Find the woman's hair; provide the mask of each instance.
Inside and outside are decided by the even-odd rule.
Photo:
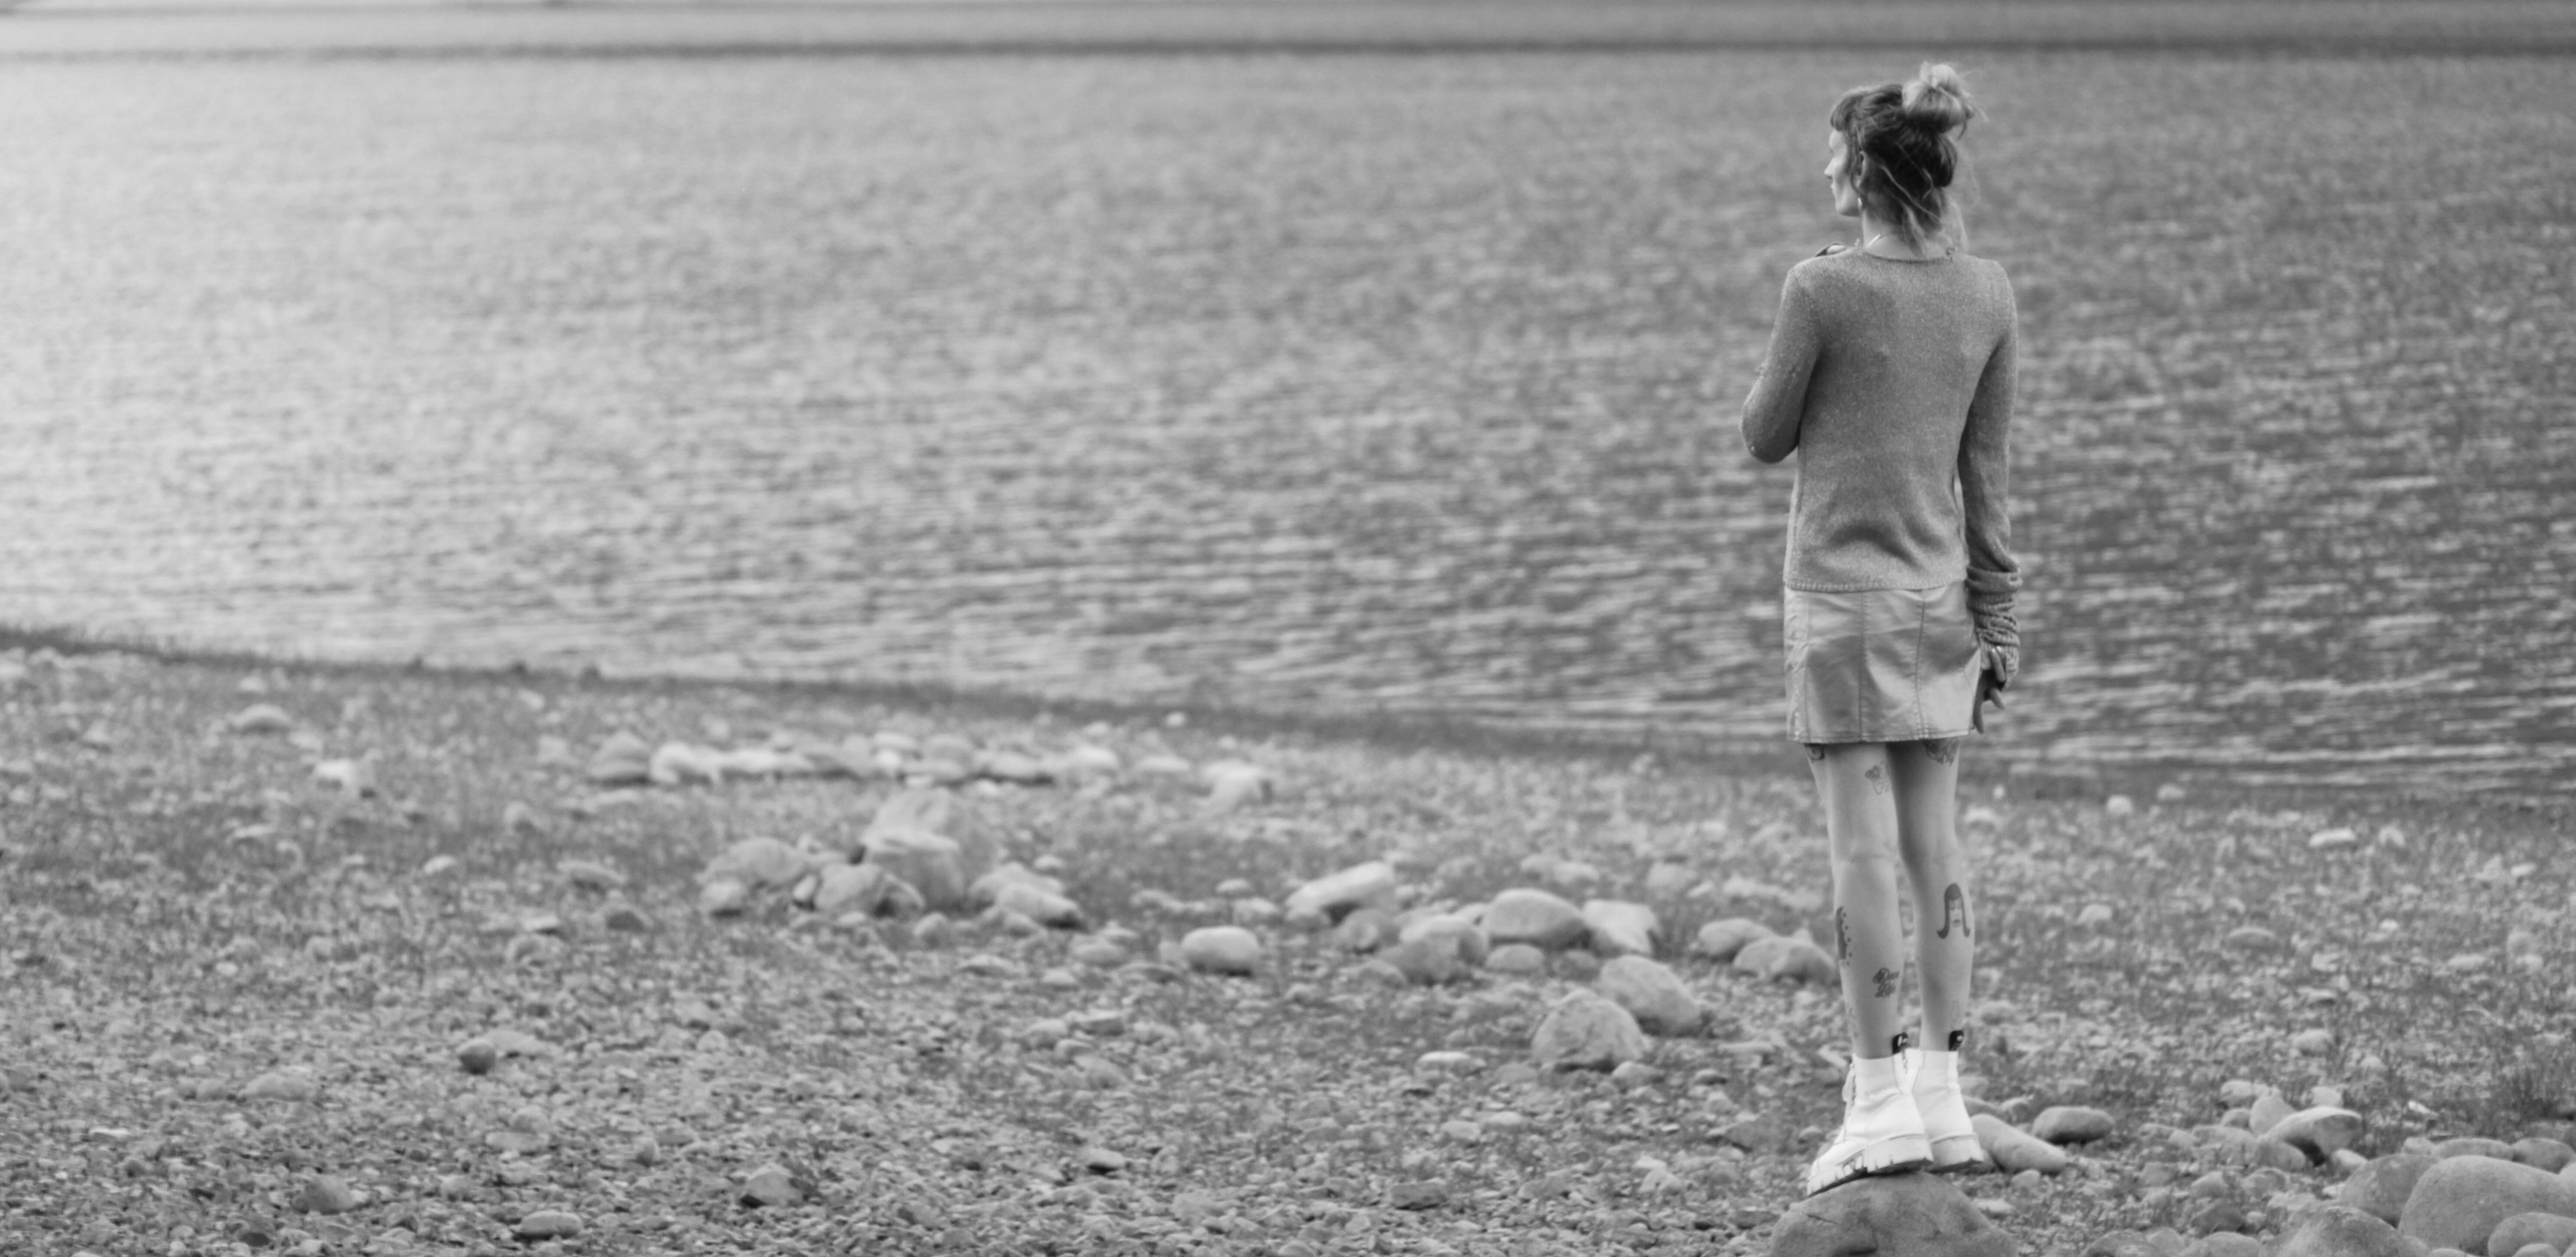
[[[1851,177],[1865,208],[1907,247],[1919,249],[1927,238],[1955,230],[1964,241],[1949,188],[1962,163],[1954,137],[1980,112],[1970,103],[1964,82],[1954,66],[1926,62],[1911,81],[1851,89],[1832,107],[1828,124],[1846,139],[1849,162],[1858,167]]]

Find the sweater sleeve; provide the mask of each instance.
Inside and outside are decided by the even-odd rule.
[[[1751,456],[1764,463],[1779,463],[1798,447],[1808,384],[1822,345],[1820,321],[1809,277],[1803,267],[1793,268],[1784,284],[1780,307],[1763,365],[1743,408],[1742,429]]]
[[[1987,648],[1999,679],[2009,682],[2017,671],[2020,640],[2013,604],[2022,578],[2011,548],[2008,506],[2009,442],[2017,368],[2017,321],[2008,284],[2004,290],[2006,325],[1983,370],[1969,408],[1958,457],[1967,557],[1968,604],[1978,638]]]

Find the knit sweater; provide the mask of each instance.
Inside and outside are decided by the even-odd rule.
[[[2015,381],[2016,309],[2008,279],[1998,263],[1962,254],[1926,261],[1897,260],[1846,249],[1809,258],[1790,269],[1765,363],[1744,406],[1742,426],[1751,454],[1766,464],[1799,454],[1783,577],[1788,588],[1817,592],[1935,588],[1965,579],[1976,631],[2006,680],[2017,667],[2019,639],[2012,605],[2021,577],[2011,550],[2007,509],[2008,439]]]

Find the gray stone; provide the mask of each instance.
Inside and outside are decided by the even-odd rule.
[[[1655,949],[1654,939],[1659,930],[1658,917],[1649,906],[1626,901],[1594,899],[1583,904],[1582,914],[1588,927],[1591,950],[1606,958],[1626,955],[1651,956]]]
[[[1077,930],[1084,926],[1084,915],[1079,905],[1068,897],[1035,884],[1015,882],[1001,886],[994,902],[994,910],[1019,914],[1046,928]]]
[[[1745,918],[1726,918],[1706,923],[1699,929],[1691,948],[1692,954],[1705,957],[1722,963],[1731,962],[1746,945],[1758,939],[1773,936],[1775,932],[1761,923]]]
[[[1622,955],[1605,962],[1597,982],[1601,992],[1630,1013],[1644,1030],[1661,1035],[1688,1035],[1698,1031],[1705,1019],[1706,1011],[1673,971],[1658,962],[1641,955]]]
[[[878,866],[916,890],[927,907],[945,912],[967,906],[969,882],[962,843],[926,829],[896,826],[881,828],[873,825],[862,840],[864,862]]]
[[[775,838],[759,837],[739,840],[710,860],[698,877],[701,886],[726,877],[753,888],[784,888],[792,886],[814,868],[814,860],[796,848]]]
[[[2267,1090],[2251,1101],[2247,1129],[2258,1136],[2271,1133],[2275,1126],[2297,1111],[2277,1090]]]
[[[1469,970],[1451,941],[1440,938],[1418,938],[1383,950],[1368,967],[1389,969],[1406,985],[1436,985],[1455,981],[1465,976]]]
[[[2229,1232],[2213,1232],[2193,1242],[2182,1251],[2179,1257],[2263,1257],[2263,1247],[2260,1241],[2249,1235]]]
[[[2441,1141],[2433,1145],[2432,1155],[2439,1159],[2466,1156],[2479,1156],[2508,1161],[2517,1160],[2512,1145],[2496,1139],[2463,1136]]]
[[[1630,1012],[1589,989],[1578,989],[1565,996],[1548,1010],[1533,1035],[1531,1051],[1538,1064],[1556,1068],[1582,1068],[1608,1070],[1625,1061],[1642,1059],[1647,1047],[1645,1036]]]
[[[738,1198],[741,1205],[757,1207],[782,1207],[799,1203],[804,1195],[785,1168],[772,1164],[757,1169],[748,1176]]]
[[[701,886],[698,905],[701,912],[710,917],[722,917],[738,915],[747,910],[752,898],[752,888],[738,878],[722,877],[707,881]]]
[[[615,868],[601,862],[568,858],[558,862],[557,871],[569,883],[581,889],[604,892],[625,888],[628,879]]]
[[[1523,888],[1504,891],[1495,897],[1484,914],[1481,924],[1494,944],[1525,943],[1551,950],[1575,946],[1584,940],[1590,930],[1580,910],[1566,900],[1547,891]]]
[[[583,1220],[575,1213],[554,1209],[539,1209],[522,1216],[512,1229],[513,1236],[521,1241],[534,1242],[552,1239],[570,1239],[578,1236],[583,1230]]]
[[[2166,1257],[2165,1251],[2149,1236],[2133,1231],[2120,1231],[2097,1237],[2081,1250],[2078,1257]]]
[[[2093,1142],[2106,1138],[2114,1131],[2113,1116],[2102,1110],[2085,1106],[2050,1106],[2038,1114],[2031,1124],[2031,1134],[2058,1145]]]
[[[1972,1125],[1984,1150],[2002,1172],[2009,1173],[2031,1170],[2050,1175],[2062,1174],[2070,1164],[2067,1154],[2055,1145],[2014,1127],[1994,1116],[1981,1114],[1971,1118]]]
[[[1032,870],[1017,861],[1009,861],[999,865],[975,879],[968,888],[968,902],[977,908],[988,907],[997,903],[1003,890],[1014,885],[1028,886],[1061,897],[1065,888],[1059,879]]]
[[[2494,1229],[2509,1216],[2533,1212],[2576,1217],[2576,1181],[2528,1166],[2478,1154],[2441,1158],[2424,1170],[2404,1203],[2397,1227],[2402,1234],[2423,1240],[2429,1247],[2453,1247],[2468,1252],[2483,1252]]]
[[[2563,1171],[2569,1164],[2576,1163],[2576,1149],[2559,1139],[2535,1136],[2523,1138],[2512,1145],[2513,1159],[2519,1162],[2547,1172],[2556,1173]]]
[[[1449,950],[1462,965],[1472,967],[1482,963],[1491,950],[1490,936],[1479,924],[1451,915],[1434,915],[1416,919],[1403,925],[1398,934],[1398,943],[1429,942]]]
[[[2545,1245],[2552,1257],[2557,1257],[2576,1244],[2576,1218],[2541,1212],[2532,1212],[2510,1216],[2498,1224],[2489,1238],[2486,1250],[2490,1257],[2502,1254],[2515,1257],[2532,1244]]]
[[[458,1047],[457,1052],[460,1066],[464,1072],[473,1075],[487,1074],[496,1066],[500,1058],[500,1054],[496,1046],[486,1038],[476,1037],[468,1040]]]
[[[1544,972],[1547,962],[1546,953],[1528,944],[1511,944],[1494,948],[1485,961],[1484,967],[1491,972],[1514,975],[1534,975]]]
[[[1318,913],[1330,919],[1343,919],[1358,909],[1372,906],[1383,909],[1393,904],[1398,875],[1392,865],[1384,861],[1368,861],[1304,883],[1289,895],[1282,906],[1290,916]]]
[[[2238,1232],[2245,1229],[2249,1220],[2244,1208],[2236,1201],[2228,1199],[2213,1199],[2192,1211],[2186,1221],[2186,1228],[2197,1237],[2219,1232]]]
[[[2017,1246],[1950,1182],[1928,1174],[1910,1173],[1858,1179],[1798,1201],[1778,1220],[1768,1251],[1774,1257],[1838,1257],[1842,1254],[1869,1253],[1903,1254],[1907,1257],[2014,1257]]]
[[[312,1101],[318,1093],[318,1086],[311,1077],[297,1072],[275,1071],[256,1076],[242,1087],[241,1098],[245,1100],[271,1100],[293,1102]]]
[[[1735,969],[1772,980],[1795,981],[1830,986],[1839,983],[1839,974],[1833,959],[1813,943],[1791,936],[1774,935],[1750,941],[1738,951],[1732,963]]]
[[[300,1212],[328,1215],[345,1213],[357,1208],[360,1202],[358,1195],[346,1182],[336,1176],[324,1174],[315,1176],[307,1180],[297,1198],[296,1207]]]
[[[1558,953],[1551,964],[1557,975],[1573,981],[1590,981],[1597,978],[1602,966],[1601,960],[1594,954],[1586,950],[1575,950]]]
[[[2295,1112],[2263,1131],[2265,1137],[2285,1142],[2298,1149],[2313,1163],[2322,1164],[2333,1159],[2336,1152],[2352,1147],[2366,1131],[2366,1123],[2359,1113],[2339,1107],[2317,1106]]]
[[[855,912],[874,915],[885,898],[890,876],[881,865],[837,863],[828,865],[821,871],[813,902],[814,911],[830,917],[837,917],[844,913]]]
[[[2349,1206],[2328,1204],[2304,1209],[2291,1216],[2289,1228],[2274,1250],[2273,1257],[2408,1257],[2408,1250],[2397,1230],[2381,1219]]]
[[[1387,912],[1375,907],[1359,907],[1345,914],[1334,930],[1333,937],[1336,944],[1346,950],[1363,954],[1375,951],[1396,941],[1400,932],[1393,919]]]
[[[1257,970],[1263,958],[1263,948],[1259,939],[1249,930],[1236,926],[1209,926],[1190,931],[1180,942],[1180,958],[1187,967],[1198,971],[1223,974],[1251,974]]]
[[[1388,1187],[1387,1202],[1390,1207],[1403,1210],[1422,1210],[1436,1208],[1448,1202],[1450,1188],[1444,1180],[1432,1180],[1392,1182]]]
[[[648,782],[652,749],[634,734],[621,732],[609,737],[596,749],[585,770],[585,775],[593,784],[611,786],[638,785]]]
[[[2252,1164],[2287,1172],[2299,1172],[2309,1169],[2312,1161],[2305,1152],[2281,1139],[2267,1135],[2255,1138],[2250,1146]]]

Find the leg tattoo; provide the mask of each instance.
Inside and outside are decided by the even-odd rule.
[[[1944,889],[1944,924],[1936,933],[1937,937],[1944,940],[1949,938],[1954,927],[1962,937],[1971,935],[1965,898],[1960,886],[1954,882]]]
[[[1888,766],[1884,760],[1874,764],[1866,771],[1865,776],[1876,793],[1883,795],[1891,788],[1888,773]]]
[[[1848,963],[1851,955],[1852,945],[1845,910],[1838,907],[1835,916],[1835,922],[1838,945],[1838,963]]]
[[[1956,761],[1960,748],[1961,738],[1925,740],[1921,744],[1927,757],[1936,763],[1947,765]]]
[[[1895,994],[1899,983],[1899,976],[1897,972],[1885,967],[1880,967],[1873,976],[1876,998],[1887,998]]]

